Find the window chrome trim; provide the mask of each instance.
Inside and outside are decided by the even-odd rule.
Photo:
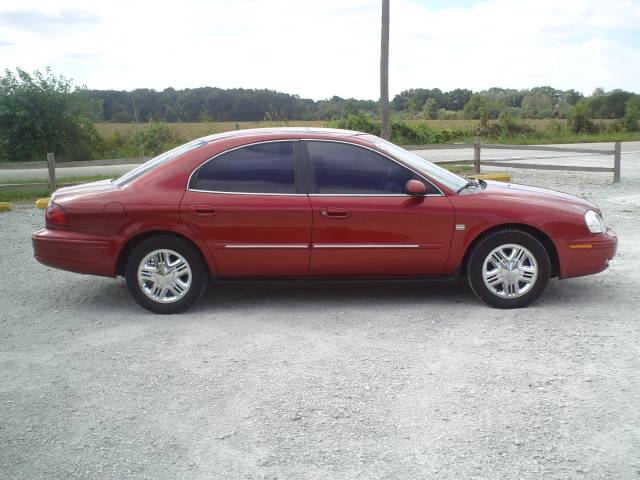
[[[329,139],[300,138],[299,141],[309,141],[347,144],[369,150],[391,161],[412,172],[434,187],[441,194],[430,194],[417,196],[417,197],[436,196],[445,196],[441,189],[432,181],[425,177],[425,175],[415,170],[399,160],[386,153],[361,144],[345,141]],[[412,196],[405,194],[369,194],[371,195],[363,194],[309,194],[312,195],[337,196]],[[311,168],[313,168],[311,159],[309,157],[309,163],[311,163]]]
[[[444,195],[438,194],[429,194],[419,195],[415,196],[407,194],[347,194],[333,193],[331,194],[309,194],[309,196],[330,197],[395,197],[406,198],[437,197],[441,197]]]
[[[223,248],[232,249],[306,249],[310,247],[309,244],[226,244]]]
[[[214,191],[195,189],[188,189],[187,191],[203,193],[217,194],[236,195],[248,195],[271,196],[287,196],[302,197],[306,197],[306,194],[301,194],[297,193],[293,194],[279,193],[266,193],[244,192],[240,192],[218,191]]]
[[[316,243],[312,244],[312,248],[326,248],[330,249],[343,248],[364,248],[362,249],[371,248],[396,248],[400,249],[413,248],[420,248],[420,245],[416,244],[354,244],[356,243],[348,244],[337,244],[321,243],[317,244]]]
[[[310,141],[336,143],[351,145],[369,150],[407,169],[434,187],[441,194],[428,194],[417,196],[414,198],[425,197],[444,197],[445,195],[439,187],[421,173],[416,171],[404,163],[390,156],[384,152],[356,143],[341,140],[310,138],[293,138],[289,139],[265,140],[236,146],[218,153],[202,162],[192,170],[187,182],[186,191],[216,194],[239,195],[256,195],[279,196],[319,196],[334,197],[338,196],[359,197],[414,197],[408,194],[347,194],[289,193],[267,193],[245,192],[236,192],[205,190],[195,189],[189,188],[192,177],[202,166],[219,156],[238,149],[255,145],[280,142],[291,142]],[[294,168],[297,174],[297,166],[294,159]]]
[[[192,176],[202,167],[207,163],[222,155],[241,148],[262,144],[282,142],[290,142],[292,143],[301,141],[297,138],[287,139],[267,140],[249,143],[230,148],[218,153],[202,162],[196,167],[193,170],[189,176],[186,187],[186,191],[190,191],[203,193],[224,194],[249,195],[260,195],[283,196],[306,196],[306,194],[294,193],[267,193],[245,192],[239,192],[217,191],[209,190],[191,189],[190,187]],[[297,175],[296,155],[294,150],[294,175]]]

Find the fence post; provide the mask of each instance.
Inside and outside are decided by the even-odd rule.
[[[621,178],[621,142],[617,141],[614,145],[614,174],[613,183],[619,183]]]
[[[55,166],[55,160],[54,153],[47,153],[48,180],[49,192],[51,195],[56,189]]]
[[[474,170],[476,174],[480,174],[480,165],[481,145],[481,141],[479,136],[476,136],[474,140]]]

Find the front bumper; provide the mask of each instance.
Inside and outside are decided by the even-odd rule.
[[[566,239],[553,239],[558,252],[560,267],[560,278],[562,279],[594,274],[598,273],[608,268],[610,262],[616,255],[618,242],[616,234],[611,229],[607,229],[603,234],[594,234],[587,237]]]
[[[110,241],[99,237],[62,230],[55,230],[45,228],[32,233],[32,243],[36,260],[45,265],[56,268],[79,273],[106,276],[115,276],[115,245]]]

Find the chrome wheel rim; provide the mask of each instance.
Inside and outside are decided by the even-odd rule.
[[[189,264],[183,256],[172,250],[166,249],[154,250],[144,257],[139,265],[137,277],[140,288],[148,298],[158,303],[173,303],[184,297],[190,289],[192,282],[192,272]]]
[[[534,255],[526,248],[517,244],[504,244],[491,251],[483,263],[482,274],[485,286],[495,295],[502,298],[517,298],[523,296],[532,289],[535,284],[538,274],[538,266]]]

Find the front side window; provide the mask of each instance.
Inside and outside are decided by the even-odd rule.
[[[199,168],[192,177],[189,188],[195,190],[220,192],[249,193],[296,194],[294,146],[292,141],[282,141],[251,145],[226,152],[212,159]]]
[[[405,194],[407,180],[414,179],[425,181],[410,170],[387,158],[370,150],[354,145],[334,142],[314,141],[307,141],[306,146],[308,154],[315,176],[316,190],[318,194],[398,195]],[[426,182],[427,188],[427,193],[438,193],[430,183]]]

